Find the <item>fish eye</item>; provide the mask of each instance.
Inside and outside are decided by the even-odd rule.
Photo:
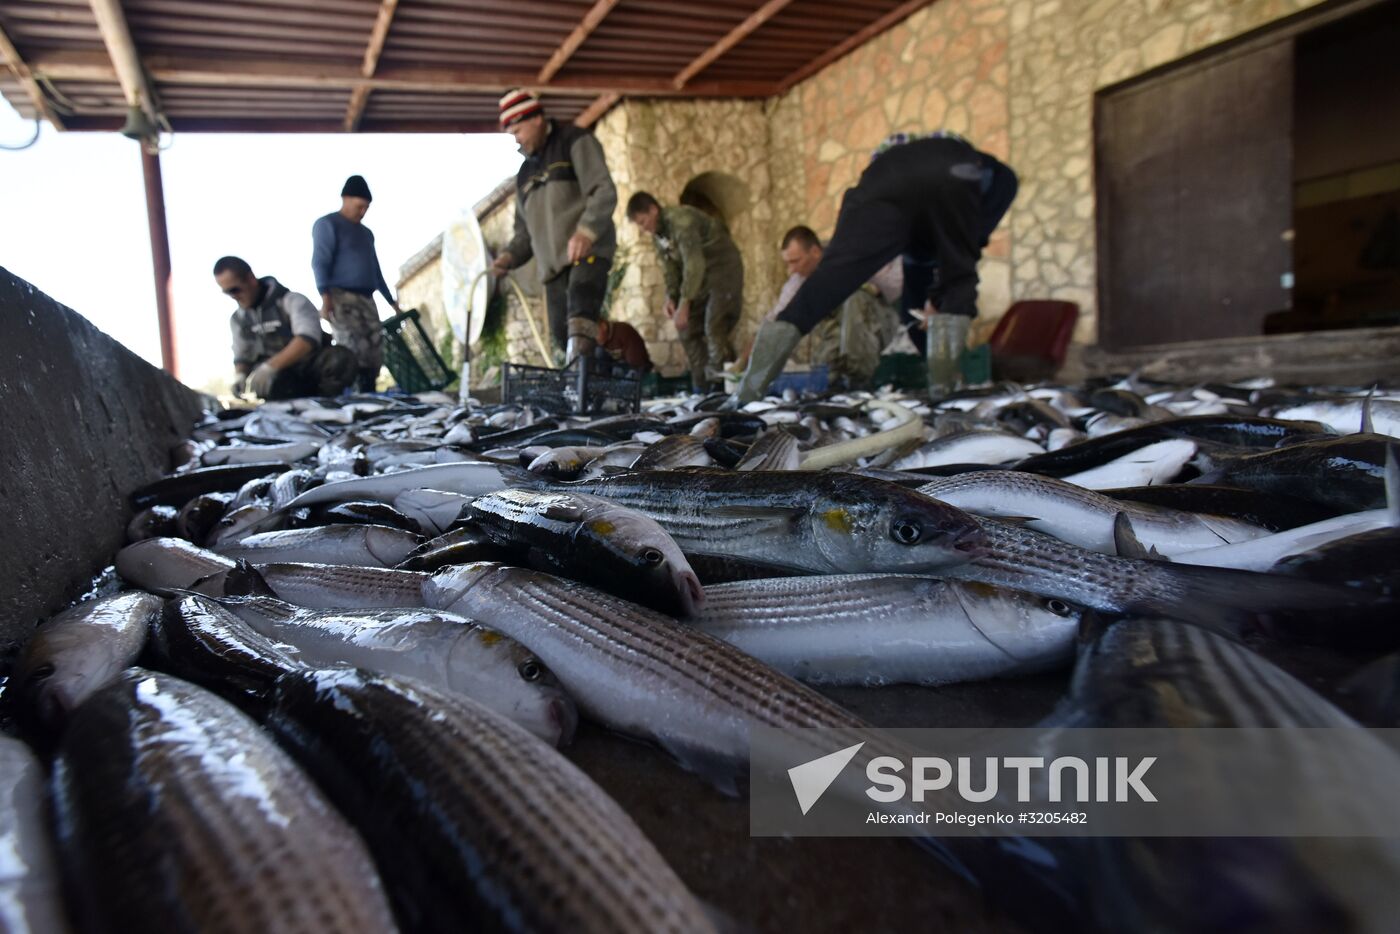
[[[533,682],[538,680],[543,676],[544,670],[542,665],[536,660],[532,658],[526,660],[519,665],[517,670],[522,679],[528,682]]]
[[[658,565],[664,560],[664,556],[660,550],[653,548],[646,548],[641,552],[640,557],[645,564],[652,565]]]
[[[54,663],[47,663],[32,670],[26,680],[29,682],[34,682],[46,679],[50,677],[54,674],[56,669]]]
[[[891,528],[891,536],[897,542],[904,545],[912,545],[917,543],[921,540],[923,530],[921,524],[916,520],[904,518],[895,520]]]
[[[1066,617],[1072,615],[1072,608],[1062,600],[1052,598],[1044,602],[1046,609],[1057,616]]]

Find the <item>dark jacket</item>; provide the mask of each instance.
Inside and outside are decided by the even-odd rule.
[[[588,130],[550,120],[550,131],[541,149],[523,161],[517,177],[517,194],[514,235],[507,248],[514,266],[524,265],[532,256],[538,261],[541,282],[550,280],[569,267],[566,243],[575,232],[582,232],[593,238],[592,256],[611,258],[617,245],[613,215],[618,199],[600,144]]]

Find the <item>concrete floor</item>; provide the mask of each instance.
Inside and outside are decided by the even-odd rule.
[[[699,778],[678,768],[664,752],[585,724],[567,754],[621,804],[695,893],[747,931],[888,931],[945,930],[963,932],[1022,931],[978,891],[907,840],[887,838],[750,838],[748,800],[726,797]],[[1067,672],[1018,679],[930,688],[908,686],[828,689],[825,693],[877,726],[895,727],[1029,726],[1048,714],[1064,691]]]

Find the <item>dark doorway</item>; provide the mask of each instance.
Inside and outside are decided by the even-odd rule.
[[[1400,323],[1400,55],[1400,2],[1332,3],[1099,93],[1096,99],[1095,145],[1098,200],[1100,343],[1109,350],[1207,339]]]
[[[1389,3],[1304,34],[1296,39],[1294,247],[1295,286],[1292,309],[1265,322],[1268,333],[1400,325],[1400,3]]]

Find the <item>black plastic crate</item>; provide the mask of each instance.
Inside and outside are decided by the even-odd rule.
[[[585,360],[581,357],[562,369],[558,369],[506,362],[503,369],[502,400],[506,403],[533,405],[553,414],[578,414],[605,415],[637,412],[640,407],[642,380],[640,375],[630,369],[602,368],[591,362],[587,373],[582,372]]]
[[[442,389],[457,377],[442,360],[423,327],[417,309],[410,309],[382,322],[384,337],[383,351],[384,361],[399,388],[410,394]]]

